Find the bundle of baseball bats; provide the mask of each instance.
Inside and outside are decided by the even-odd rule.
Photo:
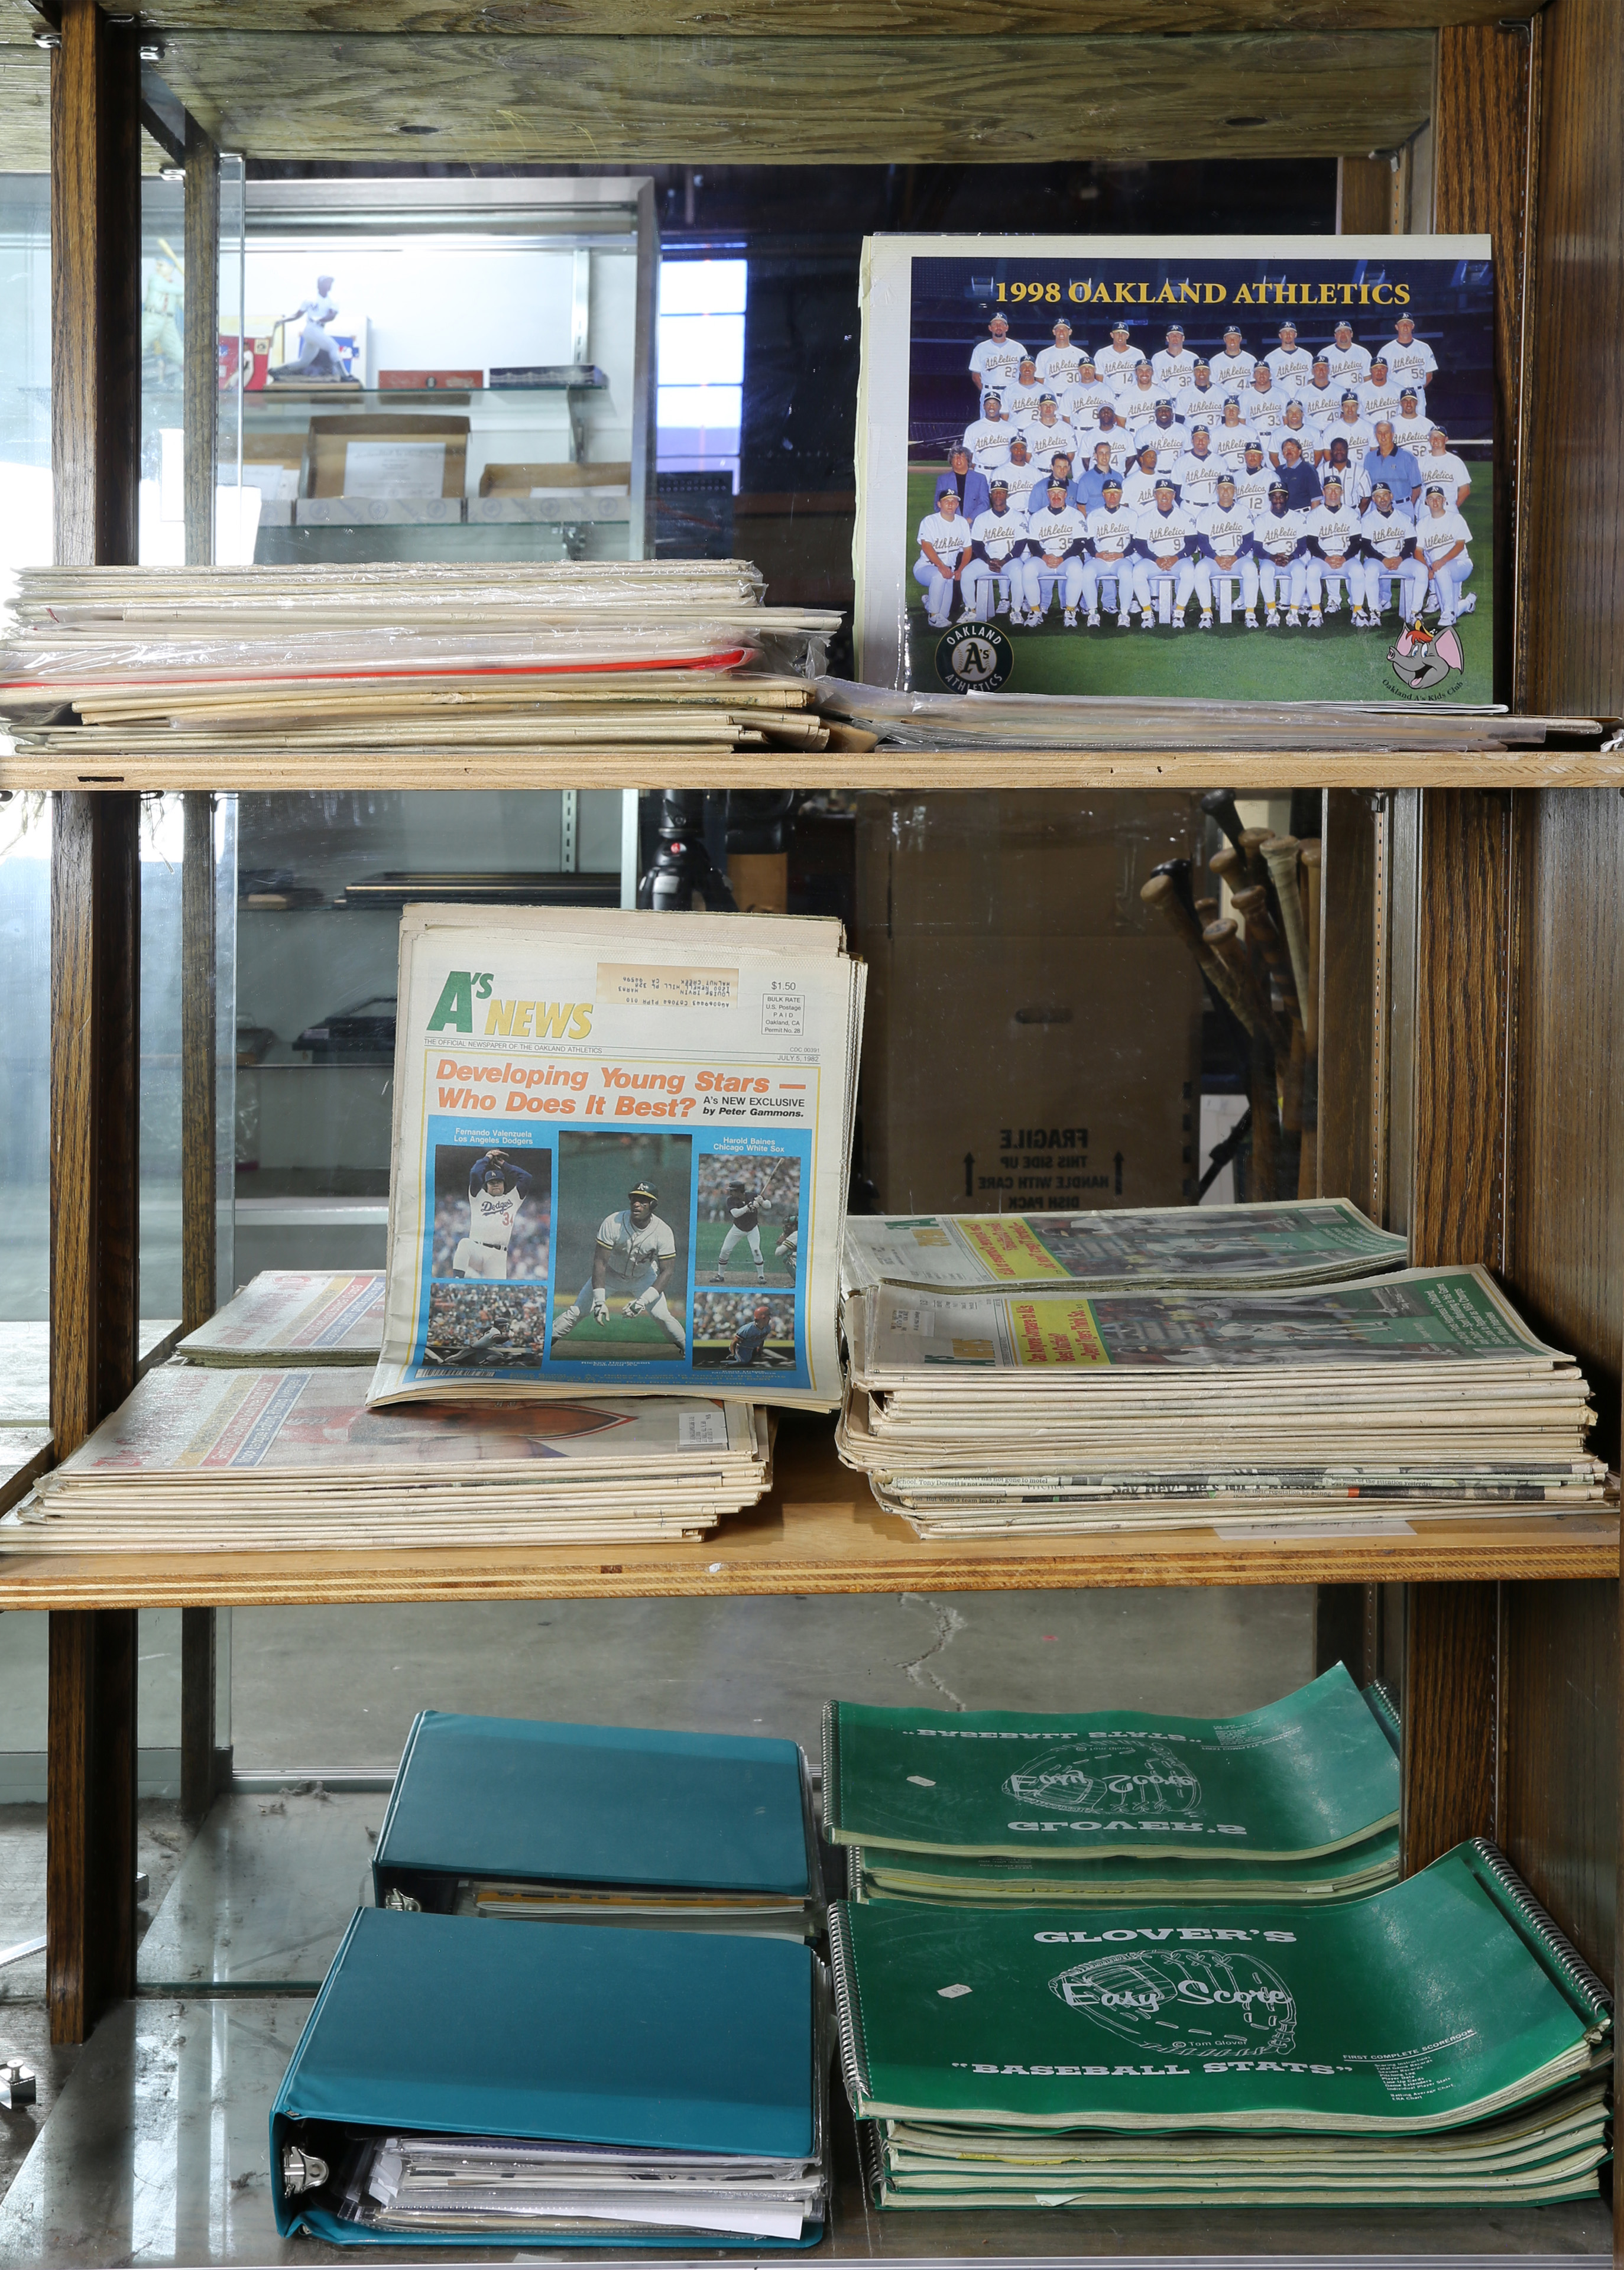
[[[1317,1119],[1322,937],[1321,842],[1245,826],[1232,790],[1205,794],[1200,804],[1227,840],[1208,866],[1227,889],[1232,913],[1224,915],[1220,897],[1198,890],[1192,861],[1183,857],[1160,864],[1142,887],[1141,897],[1184,942],[1194,958],[1230,1048],[1243,1072],[1248,1107],[1233,1150],[1237,1198],[1252,1202],[1318,1195]]]

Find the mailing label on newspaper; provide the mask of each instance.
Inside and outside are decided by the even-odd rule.
[[[750,920],[736,918],[741,949],[726,959],[684,949],[684,916],[624,915],[612,960],[578,913],[525,911],[522,922],[474,928],[454,909],[412,909],[403,924],[386,1324],[373,1400],[424,1395],[704,1391],[762,1400],[833,1401],[839,1392],[834,1291],[843,1202],[853,965],[844,953],[752,953]]]

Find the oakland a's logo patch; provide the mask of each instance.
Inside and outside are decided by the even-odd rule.
[[[1201,1788],[1186,1763],[1168,1745],[1126,1735],[1049,1752],[1012,1775],[1004,1784],[1005,1792],[1026,1806],[1100,1818],[1188,1815],[1200,1804]]]
[[[1253,2057],[1287,2054],[1294,2045],[1296,2012],[1292,1992],[1274,1970],[1242,1948],[1185,1947],[1124,1949],[1086,1962],[1049,1980],[1050,1990],[1071,2009],[1080,2011],[1107,2030],[1149,2052],[1189,2057]]]
[[[1008,679],[1013,668],[1014,652],[1005,633],[991,623],[970,621],[957,624],[938,642],[934,658],[936,671],[943,685],[953,693],[999,690]]]

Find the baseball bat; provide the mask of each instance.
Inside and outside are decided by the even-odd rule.
[[[1297,879],[1300,844],[1294,836],[1272,837],[1262,850],[1273,883],[1279,924],[1289,955],[1295,992],[1310,1054],[1315,1050],[1315,1005],[1309,993],[1308,940]]]
[[[1243,855],[1234,848],[1226,847],[1214,854],[1209,864],[1210,870],[1219,876],[1228,887],[1232,895],[1237,890],[1245,886],[1248,878]]]
[[[1154,871],[1141,888],[1141,900],[1161,916],[1189,946],[1214,998],[1239,1023],[1244,1035],[1250,1035],[1251,1028],[1226,971],[1206,947],[1189,885],[1188,861],[1168,863]],[[1183,868],[1184,892],[1181,894],[1175,870]]]
[[[1222,833],[1237,850],[1242,850],[1242,824],[1233,790],[1216,790],[1204,794],[1200,799],[1201,810],[1216,822]]]
[[[1268,886],[1269,879],[1267,866],[1262,856],[1262,846],[1272,839],[1272,831],[1265,829],[1246,829],[1242,831],[1240,848],[1246,861],[1249,882]]]
[[[1257,885],[1232,895],[1232,904],[1237,916],[1243,923],[1249,944],[1258,951],[1280,991],[1281,997],[1288,1010],[1294,1010],[1296,1005],[1288,953],[1269,913],[1266,891]]]
[[[1249,1070],[1251,1124],[1251,1139],[1246,1197],[1250,1203],[1272,1201],[1277,1195],[1279,1147],[1275,1060],[1261,1048],[1254,1049]]]
[[[1251,961],[1241,940],[1238,926],[1233,920],[1224,919],[1212,922],[1204,931],[1205,945],[1228,976],[1240,999],[1244,1003],[1249,1032],[1267,1041],[1277,1052],[1289,1044],[1286,1029],[1277,1022]]]
[[[1221,909],[1219,899],[1209,897],[1204,897],[1194,900],[1194,909],[1205,933],[1207,928],[1220,918]]]
[[[1304,839],[1301,846],[1302,900],[1305,924],[1309,1000],[1302,1004],[1307,1043],[1310,1056],[1317,1056],[1318,1022],[1322,953],[1322,846],[1319,839]]]

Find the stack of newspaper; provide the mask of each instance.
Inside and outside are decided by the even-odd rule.
[[[1300,1290],[1185,1290],[1100,1294],[1077,1282],[967,1293],[871,1284],[845,1303],[850,1385],[837,1437],[845,1461],[868,1475],[878,1499],[928,1536],[1148,1530],[1221,1517],[1287,1528],[1309,1521],[1491,1517],[1584,1508],[1602,1501],[1606,1469],[1583,1448],[1593,1417],[1587,1385],[1572,1358],[1537,1339],[1480,1267],[1430,1268]]]
[[[822,1742],[825,1834],[847,1848],[853,1900],[901,1900],[942,1907],[1086,1907],[1127,1900],[1319,1903],[1372,1893],[1398,1877],[1398,1719],[1381,1689],[1362,1697],[1340,1664],[1304,1689],[1250,1714],[1213,1720],[1160,1717],[1128,1711],[944,1713],[837,1702],[826,1706]]]
[[[0,1526],[4,1547],[19,1552],[189,1551],[659,1541],[706,1535],[721,1518],[756,1502],[770,1484],[770,1445],[765,1414],[748,1406],[688,1397],[658,1403],[629,1397],[378,1413],[366,1407],[367,1372],[345,1366],[252,1369],[172,1363],[146,1374],[128,1400]]]
[[[374,1365],[381,1344],[384,1280],[382,1272],[266,1271],[257,1274],[211,1317],[177,1343],[175,1354],[185,1362],[210,1368],[270,1368],[297,1364],[308,1367]]]
[[[1477,1839],[1372,1897],[1338,1903],[1238,1906],[1136,1896],[1080,1918],[1075,1908],[931,1911],[902,1904],[836,1906],[829,1926],[845,2086],[861,2125],[865,2175],[882,2208],[1513,2205],[1593,2197],[1607,2149],[1611,2007],[1608,1992],[1494,1846]]]
[[[760,574],[747,561],[627,562],[187,568],[40,568],[20,574],[0,664],[0,708],[24,753],[84,755],[87,731],[126,756],[174,752],[178,729],[192,760],[263,759],[320,746],[323,754],[449,754],[646,744],[709,751],[827,748],[831,736],[815,715],[812,684],[838,613],[766,606]]]

